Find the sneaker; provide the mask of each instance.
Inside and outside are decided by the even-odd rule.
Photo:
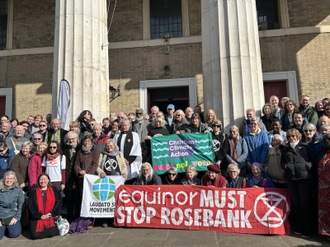
[[[87,230],[91,230],[93,227],[93,225],[89,225],[87,228]]]
[[[295,235],[301,235],[302,233],[303,232],[298,229],[297,229],[293,231]]]
[[[307,239],[311,237],[311,235],[309,234],[302,234],[301,237]]]
[[[108,227],[108,224],[107,223],[103,223],[101,226],[104,228]]]

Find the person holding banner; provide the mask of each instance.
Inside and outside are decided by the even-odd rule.
[[[125,163],[125,160],[122,153],[120,152],[118,147],[113,139],[108,139],[105,143],[105,147],[104,151],[102,151],[99,157],[99,161],[97,170],[97,174],[101,177],[103,178],[107,176],[123,176],[125,179],[127,176],[127,167]]]
[[[213,122],[215,122],[217,119],[216,114],[214,110],[213,109],[209,109],[207,112],[206,120],[205,123],[208,124],[208,125],[211,129]]]
[[[185,128],[186,133],[207,133],[213,130],[206,124],[201,123],[201,120],[199,114],[196,113],[192,114],[192,115],[190,119],[190,124]]]
[[[275,188],[275,186],[271,179],[270,179],[264,171],[263,167],[259,163],[255,162],[251,165],[251,172],[248,174],[247,179],[247,188],[253,188],[251,187],[259,188],[257,187],[270,188]]]
[[[227,182],[228,180],[226,187],[229,188],[238,188],[243,189],[241,188],[246,188],[246,179],[243,177],[239,176],[240,172],[240,170],[236,164],[229,164],[228,168],[227,169],[227,173],[229,174],[227,178]]]
[[[195,167],[192,165],[188,165],[185,169],[185,173],[186,177],[185,178],[181,180],[181,184],[186,185],[201,185],[201,180],[198,178],[197,177],[198,174]]]
[[[189,123],[185,117],[185,116],[184,112],[180,109],[174,113],[175,118],[173,128],[173,133],[178,135],[179,134],[184,134],[185,132],[185,130],[189,124]]]
[[[31,191],[28,198],[29,212],[29,226],[32,238],[35,239],[41,239],[54,236],[59,234],[58,231],[57,226],[55,225],[53,217],[60,215],[61,203],[61,196],[59,190],[50,183],[50,179],[47,173],[42,173],[38,179],[37,187]]]
[[[167,171],[167,175],[163,180],[162,184],[165,185],[180,185],[181,183],[181,182],[178,176],[178,172],[177,168],[173,167],[172,167]]]
[[[282,150],[281,163],[282,168],[285,170],[284,175],[289,190],[291,195],[293,211],[295,212],[297,221],[297,227],[294,232],[296,235],[300,235],[305,238],[310,238],[311,212],[311,206],[313,182],[311,170],[313,169],[314,157],[313,151],[306,143],[301,140],[302,135],[300,134],[299,130],[292,128],[287,131],[287,135],[288,143],[284,145]]]
[[[162,184],[161,179],[158,175],[154,173],[153,169],[150,163],[144,162],[146,163],[143,163],[138,177],[135,180],[133,184],[134,185],[160,185]]]
[[[216,166],[221,169],[221,172],[224,177],[227,177],[227,168],[228,164],[226,160],[226,154],[228,153],[229,147],[229,143],[227,134],[221,132],[222,128],[222,124],[220,120],[215,120],[212,124],[212,128],[213,130],[212,135],[212,139],[213,147],[216,158]]]
[[[227,182],[227,180],[221,175],[221,171],[217,166],[213,165],[209,165],[207,166],[208,172],[202,178],[202,185],[207,186],[217,187],[222,188],[226,188]]]

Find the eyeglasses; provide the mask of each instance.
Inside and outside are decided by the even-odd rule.
[[[16,178],[5,178],[5,180],[14,180]]]
[[[229,173],[237,173],[237,171],[229,171]]]
[[[46,127],[48,125],[39,125],[39,127]]]
[[[294,135],[287,135],[287,138],[292,138],[290,137],[294,138],[296,136]]]
[[[313,132],[313,130],[304,130],[304,132]]]
[[[34,138],[34,140],[41,140],[41,138]]]
[[[3,152],[5,150],[0,150],[0,152]]]
[[[177,114],[176,117],[180,117],[182,115]]]
[[[73,141],[77,138],[69,138],[68,141]]]
[[[144,113],[140,112],[136,112],[136,115],[142,115]]]
[[[211,126],[213,127],[220,128],[222,126],[216,125]]]
[[[116,117],[119,119],[123,119],[125,117],[118,117],[120,116]]]
[[[56,145],[55,147],[53,146],[48,147],[51,149],[57,149]]]
[[[93,126],[96,124],[92,123],[89,125]]]
[[[173,173],[169,173],[168,176],[175,176],[177,175]]]
[[[250,125],[258,125],[258,123],[250,123]]]
[[[236,131],[229,131],[229,133],[236,133]]]

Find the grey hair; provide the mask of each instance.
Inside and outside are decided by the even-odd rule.
[[[281,141],[283,144],[284,140],[283,137],[281,135],[277,134],[275,134],[271,139],[271,144],[273,140],[277,139]]]
[[[24,143],[23,141],[22,148],[28,146],[29,146],[30,150],[31,150],[32,143],[29,141],[25,141]]]
[[[255,116],[251,118],[250,121],[255,121],[259,124],[258,120],[260,120]]]
[[[169,172],[169,171],[173,171],[177,176],[178,174],[178,170],[176,169],[178,168],[172,167],[168,169],[168,174]]]
[[[145,111],[141,108],[136,108],[135,112],[136,111],[142,111],[143,114],[144,112]]]
[[[305,98],[303,97],[307,97],[310,101],[310,96],[308,95],[302,95],[300,99]]]
[[[125,123],[129,123],[127,124],[131,125],[131,122],[127,119],[123,119],[121,123],[121,124]]]
[[[240,138],[239,129],[236,125],[232,125],[230,128],[230,129],[234,129],[238,132],[237,139],[239,139]]]
[[[196,168],[192,165],[188,165],[185,169],[185,174],[188,170],[192,170],[190,171],[194,172],[195,176],[194,174],[194,178],[197,174]]]
[[[42,134],[38,133],[34,133],[33,136],[32,140],[33,138],[34,140],[35,136],[39,135],[42,139],[43,138]]]
[[[237,169],[237,174],[240,174],[240,170],[238,166],[236,164],[230,163],[232,164],[229,164],[227,168],[227,172],[229,172],[229,170],[233,168]]]
[[[155,105],[155,107],[154,105],[151,109],[151,112],[153,108],[157,108],[159,112],[159,107]]]
[[[290,98],[288,97],[282,97],[281,101],[286,100],[290,100]]]
[[[77,133],[73,131],[70,131],[65,135],[64,142],[65,143],[69,142],[68,141],[68,135],[74,134],[76,139],[77,139],[78,142],[78,134]]]
[[[102,132],[102,125],[98,123],[95,123],[93,129],[97,126],[99,126]]]
[[[330,131],[330,125],[324,124],[326,125],[322,125],[320,129],[321,131],[324,130]]]
[[[314,124],[310,123],[304,125],[303,130],[310,129],[308,130],[316,131],[316,126]]]
[[[248,108],[246,111],[246,113],[251,112],[251,111],[256,112],[255,109],[251,108]]]
[[[2,181],[1,185],[3,185],[0,187],[4,188],[5,186],[5,179],[7,176],[14,175],[14,182],[11,188],[19,188],[19,186],[17,178],[16,173],[12,171],[7,171],[4,175]]]
[[[119,151],[119,147],[118,146],[114,140],[115,139],[108,139],[107,141],[106,139],[105,145],[109,144],[111,143],[114,144],[114,150],[115,152]],[[106,150],[106,146],[105,146],[105,150]]]
[[[9,120],[5,120],[1,123],[4,124],[5,123],[11,125],[10,121]],[[10,126],[9,125],[9,127],[10,127]]]
[[[327,120],[328,123],[330,121],[329,117],[328,117],[324,115],[325,116],[321,116],[319,119],[318,123],[320,123],[320,121],[323,117],[324,118]]]
[[[147,180],[145,181],[151,181],[152,177],[153,177],[153,173],[154,173],[153,169],[150,163],[146,162],[142,164],[139,175],[139,178],[143,178],[144,177],[142,169],[144,166],[149,166],[150,170],[150,172],[148,176],[144,178]]]

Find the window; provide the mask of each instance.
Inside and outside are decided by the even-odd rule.
[[[7,33],[7,25],[8,7],[8,0],[0,0],[0,50],[2,50],[6,49]]]
[[[258,24],[259,30],[278,29],[280,28],[279,21],[278,5],[277,0],[258,0],[256,1],[257,7],[257,14]]]
[[[182,17],[181,4],[181,0],[150,0],[150,31],[151,39],[162,39],[165,32],[169,32],[171,38],[182,37]]]

